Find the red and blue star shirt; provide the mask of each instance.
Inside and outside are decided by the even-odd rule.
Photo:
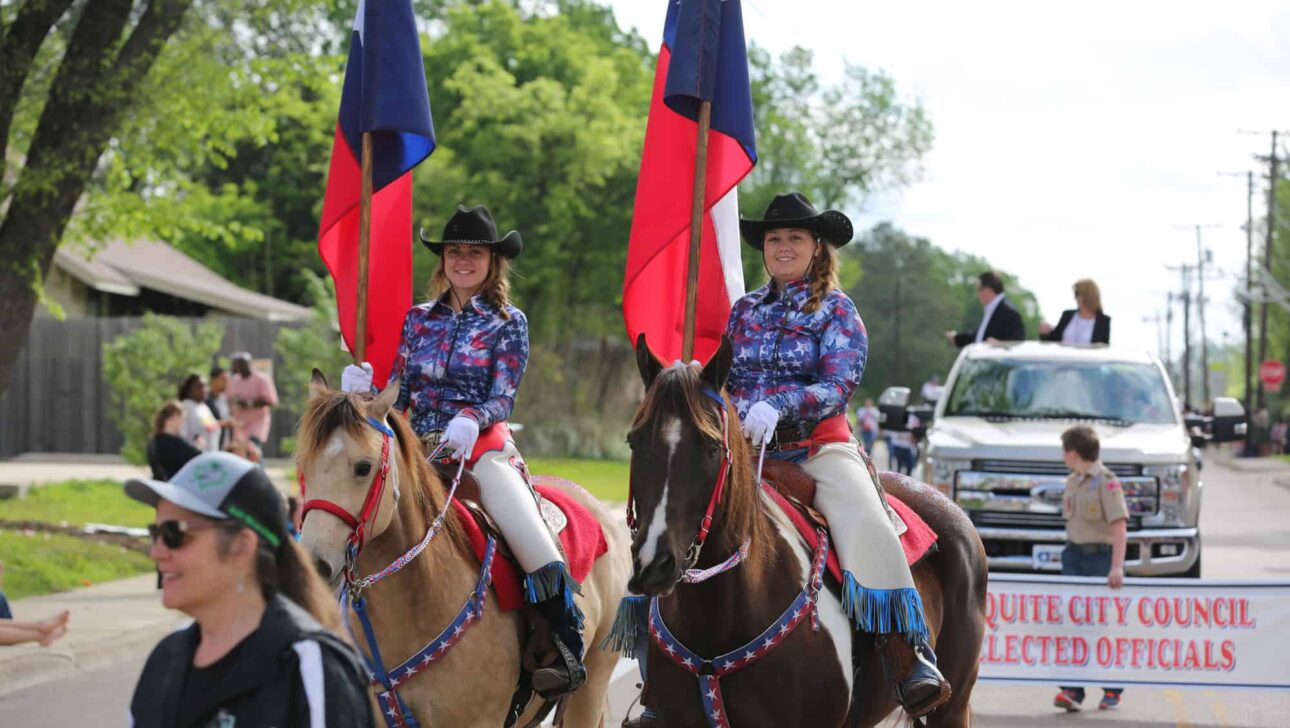
[[[768,284],[744,296],[734,304],[726,331],[733,344],[733,367],[726,387],[742,419],[753,404],[764,400],[778,411],[781,423],[813,424],[834,415],[845,414],[849,400],[861,381],[867,357],[867,332],[853,302],[845,293],[835,289],[826,294],[815,313],[802,311],[811,294],[809,278],[788,283],[780,293]]]
[[[398,351],[389,382],[401,377],[400,393],[394,408],[407,411],[414,430],[420,435],[443,430],[454,416],[461,415],[474,419],[482,429],[508,418],[514,406],[514,398],[525,369],[529,353],[528,329],[525,315],[513,306],[507,306],[508,318],[480,295],[475,295],[457,313],[442,299],[413,306],[406,315]]]

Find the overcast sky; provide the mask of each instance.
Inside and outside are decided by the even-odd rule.
[[[746,32],[750,40],[778,52],[798,44],[813,48],[822,78],[837,79],[845,62],[888,70],[904,94],[922,99],[935,126],[935,145],[925,161],[926,180],[850,212],[863,229],[884,218],[943,247],[977,254],[1013,273],[1037,295],[1045,318],[1052,322],[1073,303],[1070,285],[1080,277],[1092,277],[1102,286],[1104,308],[1113,319],[1113,343],[1158,346],[1156,323],[1143,320],[1164,312],[1166,292],[1179,288],[1179,273],[1165,267],[1196,260],[1195,232],[1176,225],[1220,225],[1203,231],[1205,246],[1213,251],[1215,271],[1206,281],[1210,341],[1242,343],[1234,275],[1245,268],[1246,179],[1216,174],[1256,169],[1253,154],[1267,154],[1271,140],[1237,131],[1290,129],[1290,3],[1252,0],[1221,2],[869,2],[865,0],[743,0]],[[660,41],[666,6],[663,0],[612,0],[620,24],[638,29],[654,46]],[[1174,352],[1181,350],[1181,307],[1175,311]],[[1255,215],[1262,215],[1264,198],[1256,198]]]

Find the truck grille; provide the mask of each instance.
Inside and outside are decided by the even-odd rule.
[[[1064,528],[1064,520],[1060,514],[1009,512],[985,511],[975,510],[968,512],[973,524],[978,527],[1013,528],[1043,528],[1060,529]],[[1131,517],[1128,521],[1128,529],[1133,530],[1139,528],[1142,520],[1138,517]]]
[[[1069,474],[1069,470],[1062,462],[985,459],[972,460],[972,470],[1006,473],[1047,475],[1060,475],[1064,477]],[[1119,476],[1125,477],[1142,475],[1142,465],[1130,464],[1105,463],[1106,467]]]

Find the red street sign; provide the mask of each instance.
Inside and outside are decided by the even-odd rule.
[[[1269,360],[1261,363],[1259,367],[1259,378],[1265,387],[1275,390],[1279,388],[1286,378],[1286,367],[1279,361]]]

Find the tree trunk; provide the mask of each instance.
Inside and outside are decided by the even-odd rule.
[[[37,284],[44,280],[76,203],[88,183],[103,152],[129,106],[138,87],[167,41],[174,34],[192,0],[150,0],[124,45],[120,42],[132,12],[133,0],[96,0],[87,4],[73,32],[56,75],[4,219],[0,223],[0,250],[5,250],[0,277],[0,393],[8,388],[12,367],[25,343],[37,299]]]

